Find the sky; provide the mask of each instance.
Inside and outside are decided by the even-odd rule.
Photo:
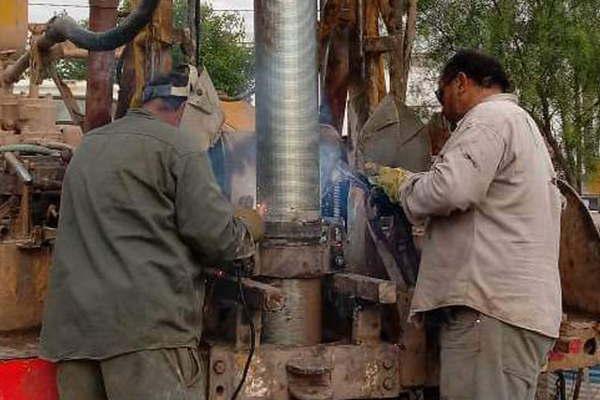
[[[55,14],[60,13],[65,10],[69,16],[77,20],[88,19],[88,1],[84,0],[29,0],[29,22],[45,22]],[[214,9],[253,9],[254,0],[220,0],[204,1],[201,2],[212,4]],[[239,12],[246,20],[247,35],[249,39],[253,37],[252,31],[253,29],[253,12]]]

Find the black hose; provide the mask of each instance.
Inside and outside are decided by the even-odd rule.
[[[116,27],[104,32],[96,32],[90,31],[78,25],[75,20],[67,16],[55,17],[50,20],[45,34],[38,42],[38,46],[43,50],[47,50],[55,44],[68,40],[72,42],[78,47],[93,51],[106,51],[115,49],[133,40],[140,30],[149,23],[155,10],[161,0],[142,0],[142,3],[120,24]]]
[[[250,348],[249,352],[244,368],[241,379],[236,388],[230,400],[236,400],[244,385],[246,380],[255,350],[256,332],[253,319],[250,313],[248,305],[245,298],[244,290],[242,284],[242,279],[241,272],[239,269],[237,272],[237,277],[239,296],[240,302],[242,306],[244,315],[249,325],[250,331]]]
[[[201,13],[201,4],[200,0],[196,0],[195,3],[195,16],[194,14],[195,19],[194,24],[195,22],[195,28],[194,32],[196,33],[196,37],[194,38],[196,43],[195,50],[195,67],[200,68],[202,64],[201,53],[202,28]]]

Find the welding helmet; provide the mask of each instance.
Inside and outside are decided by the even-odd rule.
[[[168,76],[169,80],[161,79],[153,80],[144,87],[142,95],[142,103],[145,103],[156,98],[167,98],[172,97],[188,99],[192,90],[192,75],[197,73],[195,71],[189,70],[187,79],[183,85],[183,81],[181,86],[177,86],[172,83],[175,78],[181,81],[187,71],[182,71],[178,68]]]
[[[205,150],[212,146],[219,139],[222,126],[224,122],[224,114],[220,106],[219,98],[209,75],[204,67],[199,72],[196,67],[189,65],[188,67],[189,71],[188,98],[182,118],[180,128],[200,137]]]

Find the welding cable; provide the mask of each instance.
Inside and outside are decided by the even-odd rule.
[[[57,16],[52,18],[47,25],[47,29],[43,37],[39,39],[37,43],[39,48],[46,50],[55,44],[68,40],[72,42],[78,47],[93,51],[106,51],[115,49],[126,43],[131,42],[143,27],[147,25],[150,21],[154,12],[159,4],[160,0],[142,0],[141,4],[132,12],[131,12],[123,22],[116,27],[104,32],[94,32],[81,27],[76,21],[67,16]]]
[[[238,288],[239,292],[239,298],[243,308],[244,315],[248,322],[250,329],[250,350],[246,361],[241,379],[236,389],[233,394],[231,400],[236,400],[246,380],[250,365],[255,351],[255,347],[256,333],[253,319],[251,317],[248,305],[245,296],[242,284],[242,280],[241,267],[237,271]]]

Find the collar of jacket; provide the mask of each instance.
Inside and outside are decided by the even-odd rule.
[[[483,99],[479,104],[495,101],[508,101],[512,102],[516,104],[519,104],[519,100],[517,95],[510,93],[499,93],[501,94],[497,94],[489,96]],[[478,106],[473,107],[474,108]]]
[[[457,124],[454,130],[452,130],[451,135],[459,129],[459,128],[466,119],[466,117],[474,111],[480,105],[484,103],[496,101],[507,101],[512,102],[519,105],[519,100],[517,95],[510,93],[501,93],[499,94],[491,95],[485,98],[480,102],[470,109],[461,119]]]
[[[127,111],[127,115],[129,116],[133,116],[138,117],[149,119],[156,119],[156,117],[149,111],[145,109],[141,108],[132,108]]]

